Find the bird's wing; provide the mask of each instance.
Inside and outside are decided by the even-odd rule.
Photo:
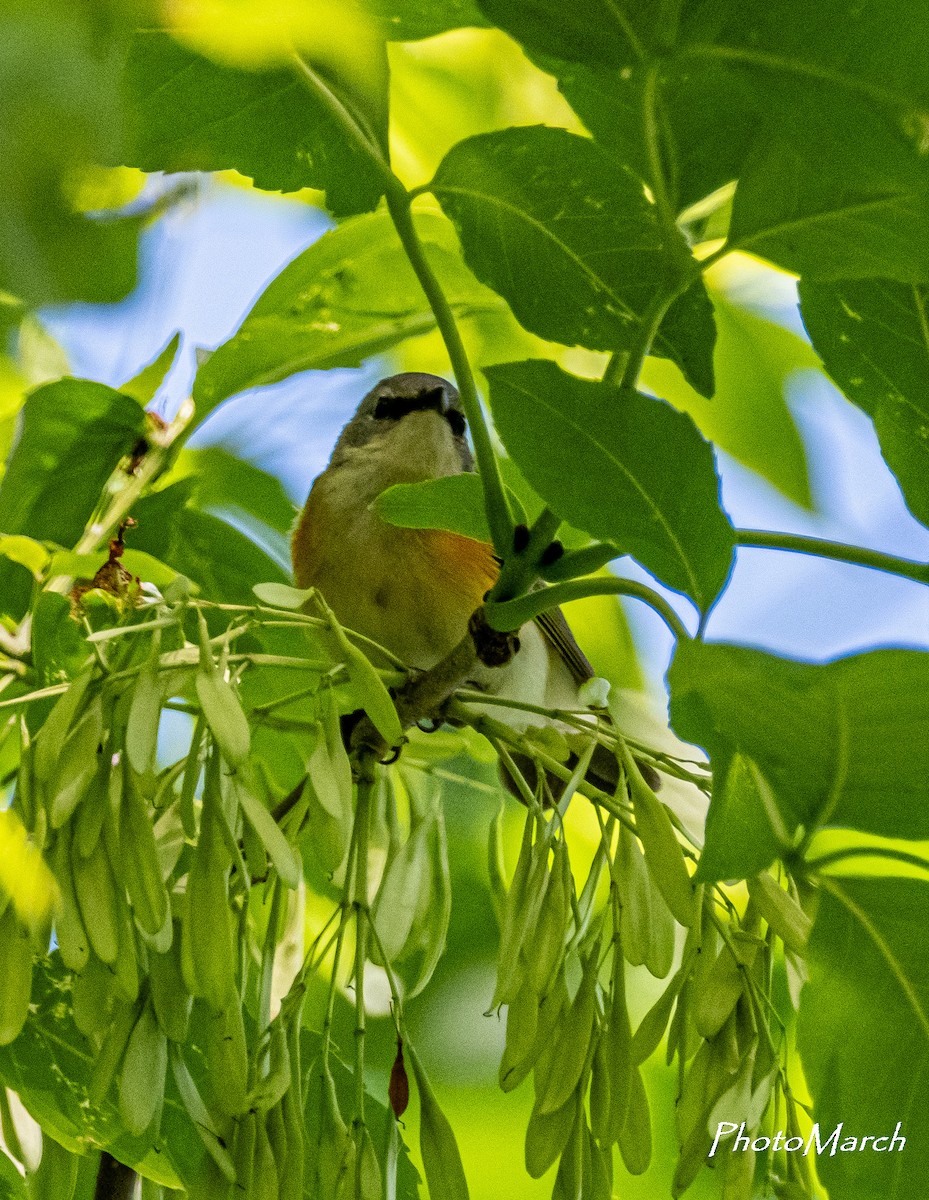
[[[567,667],[578,686],[593,677],[595,673],[590,663],[580,648],[571,631],[561,608],[553,608],[542,613],[536,618],[536,622],[548,642],[556,651]]]

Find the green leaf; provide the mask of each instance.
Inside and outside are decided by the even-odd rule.
[[[380,494],[372,507],[381,519],[393,525],[405,528],[441,529],[484,542],[491,541],[483,504],[483,492],[479,477],[471,472],[411,484],[396,484]]]
[[[703,279],[699,277],[669,307],[656,333],[649,351],[652,355],[670,360],[679,366],[685,378],[700,396],[709,399],[713,397],[716,389],[714,370],[714,351],[717,334],[713,305]]]
[[[568,60],[621,67],[632,64],[642,56],[642,42],[654,37],[657,42],[661,37],[661,19],[654,10],[669,7],[645,3],[639,0],[588,0],[583,4],[569,8],[555,0],[479,0],[480,6],[488,18],[530,49]]]
[[[691,57],[667,60],[661,72],[658,109],[665,137],[663,148],[668,161],[667,180],[673,209],[680,212],[738,177],[762,116],[766,114],[764,79],[751,76],[744,69],[726,62]],[[646,71],[641,67],[621,71],[543,57],[535,59],[542,69],[555,75],[561,92],[598,143],[618,161],[624,163],[641,178],[648,179],[651,173],[643,120],[643,84]]]
[[[869,880],[844,878],[830,880],[821,890],[818,910],[808,949],[810,977],[802,992],[798,1026],[798,1043],[823,1143],[841,1121],[839,1147],[846,1137],[892,1136],[899,1121],[906,1146],[863,1144],[853,1152],[827,1152],[817,1157],[817,1171],[832,1195],[847,1200],[870,1200],[874,1195],[899,1200],[918,1194],[929,1169],[929,1114],[921,1100],[929,1083],[929,960],[925,952],[925,932],[929,918],[929,887],[922,881],[898,879]]]
[[[295,851],[288,842],[274,818],[262,801],[244,783],[236,781],[234,787],[236,796],[247,819],[257,833],[282,881],[289,887],[296,887],[301,877],[300,863]]]
[[[163,31],[151,29],[139,31],[132,43],[125,78],[135,138],[125,161],[146,171],[237,170],[265,190],[293,192],[309,186],[326,191],[328,208],[341,217],[374,209],[382,193],[382,179],[365,154],[350,143],[325,104],[289,70],[248,71],[220,65],[184,47]]]
[[[420,1102],[420,1147],[430,1194],[443,1200],[469,1200],[469,1191],[459,1151],[453,1130],[447,1118],[439,1106],[428,1079],[412,1047],[408,1047],[407,1052],[415,1076]]]
[[[41,387],[29,395],[23,408],[21,431],[0,484],[0,528],[7,534],[24,533],[34,538],[68,546],[77,541],[110,475],[144,430],[144,412],[136,401],[100,383],[68,378]]]
[[[734,879],[756,874],[776,857],[779,847],[792,839],[798,825],[846,827],[889,837],[929,838],[929,654],[905,650],[879,650],[822,664],[796,662],[739,646],[693,642],[678,645],[668,676],[673,727],[680,736],[708,750],[717,786],[707,819],[706,842],[699,869],[701,879]]]
[[[539,126],[511,129],[469,138],[450,149],[430,187],[459,230],[466,261],[478,277],[506,298],[519,322],[531,332],[551,341],[609,351],[628,348],[655,299],[677,288],[694,264],[683,236],[665,234],[639,180],[591,141],[558,129]],[[682,303],[692,325],[686,334],[679,325],[659,347],[659,352],[674,353],[689,372],[693,358],[712,360],[712,318],[701,283]],[[677,342],[684,341],[687,353],[680,354]],[[699,381],[705,384],[705,366]]]
[[[731,565],[733,545],[731,526],[719,505],[718,483],[711,451],[689,419],[658,400],[573,377],[548,361],[534,360],[486,368],[495,423],[505,446],[530,483],[561,518],[632,555],[666,585],[689,596],[702,610],[707,608],[724,585]]]
[[[0,1200],[29,1200],[29,1193],[24,1179],[5,1152],[0,1148]]]
[[[799,88],[783,86],[775,117],[748,157],[735,195],[729,238],[730,247],[756,253],[805,278],[825,281],[882,277],[912,284],[929,280],[929,169],[915,142],[902,131],[896,117],[853,94]]]
[[[257,579],[285,583],[289,582],[289,572],[247,536],[225,521],[185,504],[192,490],[187,480],[182,480],[155,494],[145,497],[132,508],[139,527],[132,534],[135,545],[170,565],[198,585],[202,598],[249,605],[255,603],[252,588]]]
[[[195,496],[198,507],[218,515],[234,515],[241,520],[245,515],[255,518],[268,528],[288,536],[295,520],[295,508],[278,478],[218,446],[211,446],[203,449],[183,449],[176,468],[180,474],[193,476],[195,480]]]
[[[434,36],[445,31],[464,27],[483,26],[488,24],[473,0],[368,0],[366,7],[370,13],[380,19],[386,37],[392,41],[412,41]]]
[[[925,48],[929,34],[929,11],[906,0],[883,0],[880,6],[860,6],[853,0],[829,0],[811,7],[802,0],[747,0],[743,3],[721,6],[714,16],[715,29],[697,11],[691,32],[695,41],[708,33],[724,44],[777,56],[765,69],[798,75],[801,67],[820,67],[825,77],[841,88],[853,89],[855,84],[870,83],[883,90],[884,94],[896,92],[901,100],[922,98],[927,80]]]
[[[248,723],[235,690],[215,670],[211,673],[200,670],[196,678],[196,691],[207,722],[225,758],[234,766],[242,763],[247,758],[250,745],[250,732]]]
[[[273,607],[295,611],[300,610],[306,602],[313,594],[313,589],[297,589],[287,585],[275,583],[257,584],[252,589],[257,599],[263,604]]]
[[[88,170],[106,158],[118,158],[122,127],[118,74],[119,48],[126,16],[112,1],[91,8],[68,5],[67,0],[21,0],[4,6],[0,19],[0,125],[3,129],[4,180],[0,192],[0,288],[33,305],[73,301],[112,302],[124,298],[135,285],[137,240],[141,225],[140,217],[118,218],[81,212],[75,197]]]
[[[35,580],[40,580],[49,564],[50,558],[49,552],[43,544],[31,538],[21,535],[0,536],[0,556],[27,568]]]
[[[130,396],[143,406],[147,405],[155,396],[176,359],[181,335],[177,331],[157,356],[132,378],[120,387],[121,394]]]
[[[236,334],[209,357],[198,373],[193,392],[200,421],[219,402],[235,392],[274,383],[298,371],[360,365],[366,358],[379,354],[407,338],[431,331],[435,319],[386,211],[351,219],[328,233],[290,263],[264,291]],[[461,261],[453,228],[439,214],[418,214],[416,224],[428,258],[458,316],[499,308],[500,300],[475,280]]]
[[[672,363],[649,359],[642,372],[642,385],[690,416],[706,438],[767,480],[793,501],[809,508],[812,502],[805,448],[785,396],[788,381],[796,371],[818,369],[816,355],[799,336],[750,310],[731,303],[722,292],[712,291],[718,335],[714,356],[716,389],[710,402],[689,386]]]
[[[885,460],[897,478],[910,511],[925,524],[929,524],[929,308],[929,287],[882,280],[865,280],[834,283],[801,283],[800,293],[803,321],[827,371],[848,398],[872,418]]]

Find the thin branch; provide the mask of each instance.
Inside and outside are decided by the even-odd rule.
[[[598,576],[555,584],[510,601],[499,603],[488,602],[486,606],[487,619],[493,628],[504,630],[517,629],[546,610],[572,601],[598,595],[617,594],[631,596],[644,602],[660,616],[678,640],[689,640],[690,634],[671,605],[654,590],[639,582],[614,576]]]
[[[771,549],[798,553],[835,560],[900,576],[925,584],[929,584],[929,563],[912,560],[857,546],[801,535],[750,529],[735,529],[736,543],[742,546]]]
[[[470,430],[483,488],[487,518],[494,546],[498,554],[504,558],[512,554],[514,521],[470,364],[453,311],[427,258],[413,219],[409,194],[402,188],[399,194],[395,189],[387,194],[388,209],[411,265],[430,304],[449,356]]]

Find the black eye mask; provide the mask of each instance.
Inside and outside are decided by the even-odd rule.
[[[463,436],[466,425],[463,414],[457,408],[444,409],[445,391],[440,387],[435,387],[423,391],[414,396],[385,395],[379,398],[372,414],[375,420],[398,420],[412,412],[421,411],[434,411],[444,416],[455,436]]]

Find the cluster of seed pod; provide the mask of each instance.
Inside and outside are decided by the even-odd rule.
[[[614,1146],[631,1174],[645,1172],[651,1160],[651,1119],[641,1068],[666,1036],[667,1062],[678,1061],[679,1089],[676,1117],[680,1153],[673,1184],[675,1196],[687,1189],[708,1156],[717,1119],[758,1129],[781,1077],[782,1057],[762,1027],[757,998],[768,994],[774,937],[782,939],[789,962],[797,966],[810,923],[793,895],[766,872],[751,882],[749,907],[739,921],[721,920],[715,911],[716,897],[693,883],[667,812],[627,758],[628,818],[601,821],[601,839],[580,895],[576,891],[563,822],[537,808],[528,812],[520,851],[510,887],[504,891],[499,819],[491,830],[491,877],[497,881],[501,935],[497,985],[492,1006],[507,1006],[506,1044],[500,1067],[500,1087],[509,1092],[533,1073],[535,1099],[526,1134],[525,1159],[529,1174],[538,1178],[559,1162],[552,1200],[609,1200],[613,1188]],[[672,977],[633,1033],[626,996],[626,966],[645,966],[655,978]],[[726,1155],[726,1197],[738,1200],[751,1196],[753,1164],[749,1155]],[[676,926],[686,928],[682,951],[676,952]]]

